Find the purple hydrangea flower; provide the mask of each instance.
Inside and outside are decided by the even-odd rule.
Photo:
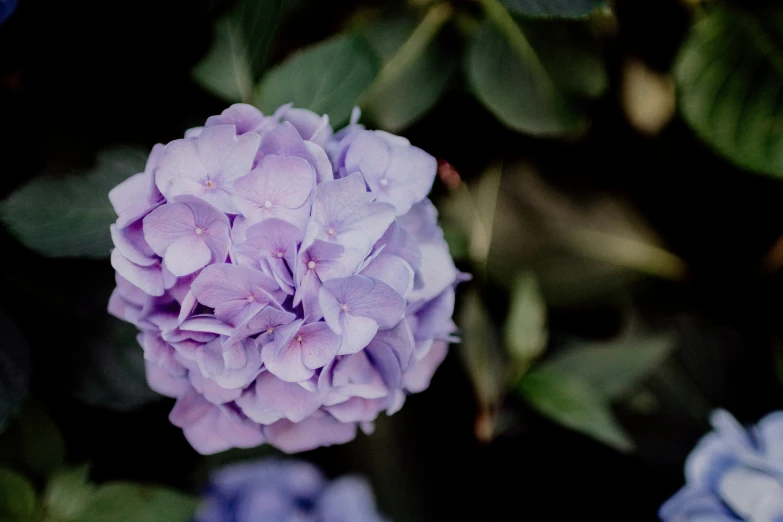
[[[712,414],[711,421],[715,430],[702,438],[688,457],[685,467],[686,485],[659,508],[659,517],[665,522],[712,521],[783,521],[783,411],[774,412],[766,416],[756,425],[746,430],[725,410],[717,410]]]
[[[139,327],[149,383],[154,390],[178,400],[169,418],[202,454],[269,443],[288,453],[353,440],[359,427],[368,432],[379,412],[395,413],[402,405],[407,393],[424,391],[457,331],[452,319],[455,286],[465,277],[454,266],[432,204],[427,198],[436,172],[436,160],[401,137],[366,129],[357,123],[358,113],[347,127],[335,134],[324,117],[285,105],[268,117],[250,105],[236,104],[187,132],[185,138],[154,147],[145,170],[122,183],[108,194],[119,219],[110,229],[115,246],[111,258],[118,284],[109,302],[110,313]]]
[[[277,522],[383,522],[387,520],[378,513],[372,491],[368,482],[359,476],[347,475],[328,481],[315,466],[305,462],[268,459],[263,461],[249,462],[227,466],[212,474],[204,501],[195,517],[195,522],[251,522],[262,521]]]

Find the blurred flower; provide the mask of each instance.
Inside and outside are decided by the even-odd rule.
[[[659,515],[664,522],[749,520],[756,521],[774,521],[783,519],[783,411],[770,413],[757,424],[746,431],[727,411],[719,410],[713,413],[711,420],[715,430],[702,438],[687,459],[685,469],[686,485],[660,508]]]
[[[381,410],[391,414],[402,406],[406,393],[425,390],[457,328],[452,321],[455,285],[465,277],[455,267],[437,220],[437,212],[427,197],[437,170],[435,159],[403,138],[379,131],[369,131],[357,123],[358,113],[346,128],[335,134],[324,117],[285,105],[267,117],[252,106],[238,104],[207,120],[205,126],[187,130],[186,138],[153,147],[145,170],[115,187],[108,195],[119,219],[111,228],[115,250],[111,253],[118,283],[109,303],[109,312],[138,326],[151,388],[178,400],[169,418],[200,453],[214,453],[233,447],[251,447],[267,442],[289,453],[352,440],[359,425],[367,432]]]
[[[0,0],[0,24],[2,24],[12,15],[16,8],[17,4],[17,0]]]
[[[212,475],[204,503],[196,515],[195,522],[253,522],[262,520],[272,522],[382,522],[386,520],[377,513],[373,492],[366,480],[357,476],[344,476],[332,481],[326,480],[316,467],[306,462],[269,459],[264,461],[236,464],[220,469]]]

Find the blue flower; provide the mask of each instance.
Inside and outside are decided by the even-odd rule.
[[[371,488],[365,480],[356,476],[344,476],[331,481],[325,479],[317,468],[305,462],[268,459],[263,461],[242,463],[223,468],[212,475],[206,498],[196,517],[195,522],[253,522],[257,521],[274,522],[382,522],[386,521],[377,512]]]
[[[725,410],[716,410],[710,418],[715,430],[702,438],[687,459],[685,469],[686,485],[660,507],[659,516],[665,522],[715,522],[745,520],[776,522],[783,522],[783,411],[774,412],[762,419],[757,425],[746,430]]]

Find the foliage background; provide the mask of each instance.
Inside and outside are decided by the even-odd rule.
[[[768,43],[745,77],[744,106],[731,105],[704,127],[682,104],[694,91],[691,82],[674,87],[673,68],[693,22],[730,3],[665,0],[618,0],[585,20],[566,22],[566,34],[595,34],[607,80],[596,88],[593,59],[571,48],[561,59],[562,77],[592,86],[577,102],[586,127],[543,137],[506,126],[474,95],[476,82],[508,66],[471,70],[469,42],[485,15],[477,2],[449,2],[451,16],[437,32],[437,62],[447,73],[424,82],[430,86],[445,77],[444,90],[433,107],[409,126],[394,129],[454,168],[468,185],[452,189],[446,168],[433,193],[460,267],[477,275],[461,292],[458,310],[465,343],[454,347],[426,392],[410,397],[399,414],[378,420],[376,433],[344,446],[320,449],[303,455],[332,475],[360,471],[371,479],[382,510],[395,520],[496,519],[530,516],[561,518],[599,512],[604,519],[654,520],[656,508],[682,484],[682,461],[706,427],[708,411],[724,406],[746,423],[783,406],[777,363],[781,355],[781,255],[776,243],[782,234],[780,163],[748,148],[740,158],[720,143],[722,126],[734,111],[754,111],[733,136],[775,136],[779,107],[752,104],[765,87],[765,64],[783,58],[780,18],[761,3],[734,2],[733,7],[762,20]],[[55,440],[55,429],[38,417],[48,414],[62,435],[65,462],[72,467],[89,462],[89,480],[154,483],[194,493],[215,464],[270,452],[265,449],[200,458],[167,419],[170,401],[157,399],[138,381],[141,355],[127,331],[106,316],[106,303],[113,284],[113,271],[106,259],[47,257],[30,248],[44,237],[17,227],[25,206],[16,190],[44,174],[75,175],[94,168],[96,157],[105,149],[168,142],[228,104],[204,87],[197,70],[214,43],[213,28],[236,4],[211,0],[117,3],[88,0],[78,3],[22,0],[13,16],[0,29],[0,113],[6,137],[1,145],[4,207],[1,336],[4,414],[27,392],[0,439],[0,459],[29,478],[40,494],[52,466],[34,464],[55,442],[25,445],[24,440]],[[368,29],[383,8],[421,18],[432,6],[427,2],[287,0],[263,61],[274,67],[295,51],[345,31],[379,37]],[[582,375],[560,374],[548,381],[540,370],[569,348],[610,346],[619,338],[627,357],[602,376],[633,375],[632,388],[611,399],[587,400]],[[69,206],[93,206],[92,184],[66,193],[56,184],[31,210],[56,202],[44,239],[78,237],[80,221],[68,218]],[[517,274],[539,284],[542,296],[509,320]],[[550,21],[517,19],[527,35],[541,33],[537,49],[558,51]],[[500,85],[500,100],[525,104],[524,74]],[[482,252],[471,235],[476,219],[486,234],[487,216],[494,216],[494,241]],[[633,440],[634,451],[619,451],[561,423],[622,447]],[[640,369],[650,337],[662,348]],[[738,57],[753,45],[734,34]],[[744,170],[761,162],[770,176]],[[526,368],[540,379],[516,381]],[[590,369],[607,362],[599,357],[580,367]],[[19,436],[29,426],[41,439]],[[773,66],[770,87],[783,77]],[[546,321],[535,314],[546,302]],[[696,55],[709,58],[709,49],[696,48]],[[92,180],[107,180],[100,167]]]

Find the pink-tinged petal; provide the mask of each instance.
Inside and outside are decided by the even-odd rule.
[[[252,164],[260,143],[260,136],[252,132],[236,136],[236,128],[232,125],[206,126],[195,142],[200,159],[211,179],[229,189],[232,182],[250,171]]]
[[[298,157],[311,162],[312,159],[304,143],[303,139],[292,124],[288,122],[282,122],[278,127],[266,133],[263,138],[259,147],[257,159],[261,159],[269,155],[289,156]]]
[[[334,179],[333,168],[327,154],[320,145],[310,141],[305,141],[305,145],[307,149],[311,154],[313,158],[313,164],[316,174],[316,182],[319,183],[326,181],[330,181]]]
[[[414,277],[414,272],[410,265],[401,258],[393,255],[389,255],[381,254],[373,259],[361,272],[361,275],[379,280],[392,288],[395,292],[404,297],[413,289]]]
[[[212,259],[212,254],[209,248],[205,243],[203,239],[194,234],[193,236],[184,236],[178,239],[169,245],[164,256],[164,262],[171,273],[177,276],[186,276],[206,266]]]
[[[432,377],[437,369],[446,357],[448,349],[448,343],[445,341],[435,341],[426,355],[406,372],[403,377],[404,386],[409,392],[416,393],[423,391],[429,387]]]
[[[305,142],[306,146],[309,142],[317,143],[321,146],[333,135],[333,131],[329,124],[329,119],[328,115],[319,115],[306,109],[296,108],[286,110],[283,116],[284,120],[293,125],[296,130],[303,140],[310,140]]]
[[[247,327],[252,330],[258,332],[266,331],[270,329],[274,329],[279,326],[288,324],[292,322],[296,319],[296,315],[292,313],[281,310],[271,307],[267,307],[247,322]]]
[[[311,369],[317,369],[323,367],[334,358],[340,345],[340,337],[334,334],[324,322],[317,322],[301,326],[296,337],[301,336],[302,360],[305,366]]]
[[[311,270],[306,273],[296,289],[294,296],[294,306],[298,306],[301,301],[304,310],[304,314],[312,320],[318,320],[323,316],[318,297],[321,286],[321,282],[315,272]]]
[[[243,388],[253,381],[260,372],[262,363],[260,351],[253,340],[247,339],[237,343],[233,343],[229,346],[225,346],[225,338],[221,337],[203,345],[197,349],[195,359],[203,375],[213,381],[218,385],[225,388],[236,389]],[[224,352],[227,350],[240,349],[244,351],[244,365],[238,368],[228,368],[225,363]]]
[[[225,404],[235,400],[242,394],[242,388],[232,389],[223,388],[204,376],[197,370],[189,372],[188,377],[191,386],[197,391],[204,396],[205,399],[213,404]]]
[[[229,336],[234,333],[234,327],[222,321],[216,317],[211,315],[197,315],[191,317],[179,325],[179,330],[198,332],[203,332],[218,335]]]
[[[174,377],[184,377],[186,371],[179,362],[175,358],[175,350],[168,342],[164,341],[158,333],[144,332],[137,335],[137,341],[141,346],[144,352],[144,359],[162,368]]]
[[[259,312],[264,306],[271,304],[278,307],[276,297],[271,293],[280,289],[274,281],[257,270],[230,264],[215,264],[209,266],[202,271],[193,283],[192,290],[199,302],[215,309],[215,315],[222,320],[236,326],[242,323]]]
[[[179,397],[185,394],[190,388],[187,378],[181,377],[175,377],[170,374],[164,369],[149,361],[145,361],[146,376],[148,384],[152,390],[165,396],[175,398]]]
[[[189,207],[183,203],[168,203],[155,209],[143,219],[143,227],[145,239],[154,252],[160,256],[164,255],[169,245],[180,238],[195,235],[196,225],[193,213]]]
[[[419,301],[426,301],[432,299],[457,282],[459,274],[449,253],[447,246],[432,244],[421,244],[420,248],[422,255],[422,265],[420,271],[422,278],[422,286],[411,291],[408,296],[408,301],[412,303]]]
[[[257,378],[254,385],[247,389],[241,397],[236,400],[237,404],[248,417],[261,424],[270,424],[280,419],[285,418],[293,422],[301,422],[315,412],[321,405],[321,399],[319,394],[305,389],[297,383],[286,382],[276,377],[269,372],[263,372]]]
[[[315,414],[297,424],[287,420],[281,420],[264,428],[267,442],[286,453],[295,453],[310,450],[322,446],[345,443],[356,438],[356,424],[343,423],[326,414],[317,416]]]
[[[385,397],[389,392],[381,376],[370,360],[365,352],[360,352],[337,361],[332,372],[332,391],[346,398],[354,396],[370,399]],[[343,401],[337,400],[329,404],[334,404]]]
[[[205,126],[208,127],[218,125],[234,125],[236,129],[236,133],[240,135],[249,132],[257,132],[265,119],[262,113],[258,109],[251,105],[247,104],[238,103],[232,105],[226,109],[218,116],[212,116],[207,119]]]
[[[172,141],[166,145],[162,153],[159,164],[155,172],[155,183],[162,194],[168,199],[180,194],[189,193],[202,189],[207,178],[208,172],[198,156],[196,145],[196,139],[182,139]]]
[[[305,275],[311,272],[315,273],[320,281],[324,281],[330,279],[335,278],[345,270],[343,261],[341,257],[345,249],[342,245],[320,240],[315,240],[309,247],[300,249],[296,264],[294,278],[297,285],[300,285]]]
[[[341,333],[341,329],[338,325],[340,317],[345,315],[368,318],[377,323],[380,328],[390,328],[394,326],[405,316],[405,300],[387,284],[377,280],[358,275],[354,275],[346,278],[334,279],[324,282],[319,294],[319,300],[326,321],[335,333]]]
[[[411,233],[404,228],[396,220],[389,228],[375,245],[374,249],[384,248],[384,253],[390,255],[395,255],[400,257],[410,265],[414,271],[418,271],[421,265],[422,258],[418,243]]]
[[[407,319],[403,319],[394,327],[390,329],[379,331],[371,343],[370,347],[375,347],[383,345],[389,348],[393,353],[398,362],[398,366],[404,371],[415,361],[415,343],[413,334]]]
[[[394,348],[382,342],[376,340],[378,336],[375,337],[366,348],[366,352],[367,356],[372,363],[383,380],[384,384],[391,390],[400,388],[402,383],[402,369],[399,361],[394,352]]]
[[[187,319],[193,312],[197,304],[197,300],[195,296],[190,288],[188,288],[187,292],[181,300],[180,312],[178,316],[178,322],[181,323]]]
[[[340,339],[340,346],[338,350],[339,355],[353,354],[358,352],[368,345],[375,335],[378,329],[378,325],[374,320],[359,316],[353,316],[349,314],[343,314],[341,321],[343,332]]]
[[[345,401],[329,407],[325,409],[338,420],[345,423],[368,422],[375,420],[380,412],[387,408],[390,401],[388,397],[377,399],[365,399],[357,397],[353,397]]]
[[[288,382],[298,382],[307,380],[314,374],[313,370],[305,366],[302,360],[302,350],[301,343],[297,341],[296,336],[302,321],[296,321],[288,325],[282,326],[276,329],[274,340],[262,347],[261,352],[262,360],[266,369],[281,379]]]
[[[127,259],[115,248],[111,254],[111,265],[119,274],[132,284],[146,293],[152,296],[160,296],[164,294],[164,290],[163,279],[161,273],[161,269],[159,265],[147,266],[140,266],[133,263]]]

